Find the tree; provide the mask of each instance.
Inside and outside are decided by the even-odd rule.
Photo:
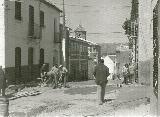
[[[126,18],[126,20],[123,24],[122,26],[125,31],[125,34],[130,36],[131,34],[131,20],[130,20]]]

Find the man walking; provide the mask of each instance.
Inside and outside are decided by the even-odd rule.
[[[104,103],[105,89],[106,85],[108,81],[107,78],[110,74],[109,73],[109,68],[108,67],[104,65],[104,60],[102,59],[100,59],[99,64],[95,67],[94,74],[93,74],[95,78],[95,81],[97,85],[97,91],[98,97],[99,105],[102,105]]]
[[[129,71],[130,75],[129,73],[130,77],[129,75],[130,83],[133,84],[135,82],[134,77],[134,64],[132,63],[130,64],[129,65]]]

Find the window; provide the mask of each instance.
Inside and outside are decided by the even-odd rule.
[[[44,12],[42,11],[40,11],[40,26],[43,27],[44,27]]]
[[[20,20],[21,20],[21,2],[15,1],[15,19]]]
[[[34,32],[34,7],[30,5],[29,8],[29,36],[33,36]]]

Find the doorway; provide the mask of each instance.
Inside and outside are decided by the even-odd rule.
[[[15,50],[15,82],[16,84],[20,82],[21,80],[21,48],[20,47],[16,47]]]

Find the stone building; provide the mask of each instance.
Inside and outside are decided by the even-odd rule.
[[[5,62],[6,76],[8,79],[9,83],[13,83],[26,82],[34,80],[38,77],[39,77],[39,69],[43,63],[47,63],[48,67],[48,69],[52,67],[53,64],[59,64],[60,62],[60,52],[61,48],[60,44],[61,40],[59,37],[60,37],[59,28],[60,14],[61,10],[54,5],[49,2],[45,0],[5,0],[5,43],[4,41],[5,49]]]
[[[87,41],[86,40],[86,32],[82,26],[80,24],[77,29],[75,31],[75,37],[71,37],[69,34],[66,34],[66,63],[67,63],[66,65],[69,71],[69,81],[81,81],[88,80],[88,47],[89,45]]]

